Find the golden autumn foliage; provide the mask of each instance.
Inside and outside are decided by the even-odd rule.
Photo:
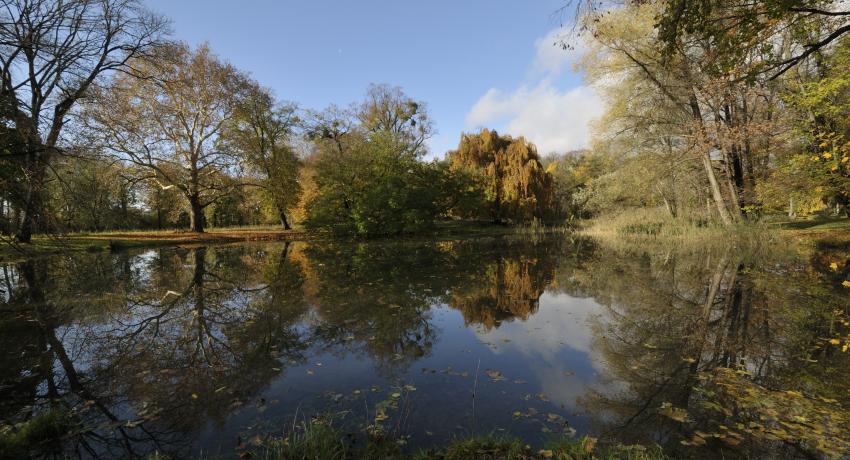
[[[463,134],[457,150],[448,152],[447,158],[453,171],[464,170],[470,172],[476,177],[487,206],[483,209],[474,210],[475,215],[466,217],[489,218],[497,222],[519,222],[544,218],[549,214],[552,207],[553,184],[551,174],[545,171],[541,163],[535,146],[521,137],[515,139],[509,136],[501,136],[494,130],[483,129],[479,134]]]

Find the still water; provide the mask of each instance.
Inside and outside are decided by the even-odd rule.
[[[850,407],[850,353],[845,352],[850,290],[841,285],[850,273],[848,250],[812,250],[803,254],[722,246],[694,249],[614,244],[559,236],[483,238],[463,241],[384,241],[365,243],[273,243],[137,250],[128,252],[64,255],[0,265],[0,421],[7,433],[38,417],[59,417],[63,432],[29,451],[31,455],[116,458],[162,452],[176,458],[210,455],[234,456],[268,436],[280,436],[299,423],[319,415],[356,439],[376,429],[412,450],[475,434],[517,435],[533,446],[559,436],[594,436],[602,442],[659,443],[672,455],[785,457],[847,455],[850,424],[844,408]]]

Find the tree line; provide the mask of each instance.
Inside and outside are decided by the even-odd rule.
[[[307,228],[362,235],[393,234],[422,230],[441,218],[474,218],[506,223],[548,218],[551,185],[533,145],[488,131],[463,136],[459,150],[444,161],[425,161],[428,140],[435,131],[426,104],[389,85],[371,85],[360,103],[318,111],[299,108],[295,103],[279,100],[272,91],[215,54],[206,43],[196,47],[170,39],[169,21],[146,10],[140,0],[71,1],[9,0],[0,14],[0,72],[2,79],[0,114],[0,184],[0,224],[3,232],[26,244],[35,233],[140,228],[182,228],[201,233],[210,226],[277,224],[288,230],[296,220]]]
[[[586,40],[587,50],[578,65],[606,102],[606,111],[594,128],[591,152],[563,159],[551,169],[563,187],[555,192],[574,210],[582,214],[605,213],[633,207],[659,207],[670,216],[716,221],[725,224],[760,218],[768,214],[786,213],[791,217],[821,213],[850,213],[850,36],[850,13],[841,2],[812,0],[793,2],[762,0],[745,3],[728,1],[686,0],[628,1],[613,8],[591,0],[569,3],[579,18],[575,32]],[[575,36],[564,39],[564,46],[573,46]]]

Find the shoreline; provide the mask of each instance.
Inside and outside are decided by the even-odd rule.
[[[253,242],[365,241],[361,238],[297,229],[286,230],[263,227],[242,227],[238,228],[211,229],[203,234],[180,230],[168,231],[116,231],[59,235],[37,235],[30,245],[18,245],[5,238],[0,241],[0,263],[35,257],[67,253],[113,251],[136,248]],[[647,233],[643,231],[645,224],[632,223],[625,227],[620,223],[602,219],[584,221],[572,231],[579,235],[602,239],[615,239],[625,243],[655,242],[677,244],[688,243],[702,244],[739,238],[744,239],[756,237],[769,245],[788,242],[823,248],[850,248],[850,219],[833,219],[779,222],[728,227],[678,227],[671,233]],[[548,227],[533,229],[521,226],[502,225],[485,222],[440,222],[432,230],[416,234],[392,235],[368,239],[372,241],[388,240],[410,240],[483,237],[516,234],[564,231],[566,227]],[[632,226],[637,226],[638,231],[631,231]],[[656,225],[671,225],[667,222]]]
[[[367,240],[353,236],[338,235],[297,229],[291,230],[245,227],[232,229],[211,229],[204,234],[179,230],[171,231],[123,231],[58,235],[36,235],[30,245],[19,245],[6,238],[0,241],[0,263],[35,257],[67,253],[113,251],[136,248],[254,242],[294,242],[327,241],[352,242]],[[539,230],[530,230],[526,227],[495,224],[483,222],[442,222],[429,231],[414,234],[392,235],[367,239],[368,241],[392,240],[408,240],[465,238],[508,235],[531,231],[536,233],[553,231],[556,227]]]

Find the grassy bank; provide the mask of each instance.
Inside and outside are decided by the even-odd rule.
[[[793,220],[785,218],[766,218],[756,222],[748,221],[725,226],[716,222],[693,218],[672,218],[662,209],[635,209],[600,217],[584,222],[579,231],[582,234],[596,238],[619,241],[626,244],[632,243],[660,242],[686,246],[705,246],[734,243],[748,247],[771,246],[793,243],[823,247],[845,247],[850,245],[850,221],[846,218],[817,218]]]

